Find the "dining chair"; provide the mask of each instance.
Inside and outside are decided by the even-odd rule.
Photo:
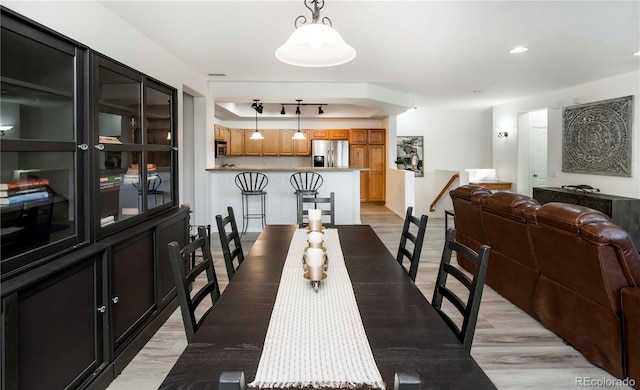
[[[180,249],[177,242],[173,241],[168,244],[169,255],[177,291],[178,302],[179,302],[188,343],[190,343],[198,328],[220,296],[220,290],[215,271],[207,234],[205,227],[199,227],[197,238]],[[202,273],[206,273],[207,283],[194,294],[191,294],[191,288],[196,280]],[[204,260],[188,271],[186,266],[196,251],[201,251]],[[208,295],[211,299],[211,306],[196,320],[196,311],[201,312],[200,306]]]
[[[329,222],[322,221],[325,227],[335,227],[335,199],[334,192],[331,192],[329,197],[305,197],[302,193],[298,194],[297,219],[298,226],[302,228],[308,224],[308,212],[309,208],[317,208],[320,204],[321,216],[329,216]],[[305,204],[312,204],[315,206],[305,208]]]
[[[211,224],[205,225],[189,225],[189,233],[190,241],[195,241],[198,237],[200,227],[204,227],[208,238],[210,241],[211,233]],[[194,251],[191,257],[191,268],[195,267],[198,258],[204,258],[204,254],[200,252],[199,254]]]
[[[400,241],[396,259],[399,264],[405,269],[412,281],[415,281],[427,224],[428,216],[423,215],[419,218],[413,216],[413,207],[408,207],[406,213]],[[409,270],[403,264],[405,258],[409,259]],[[407,241],[412,243],[411,247],[407,246]]]
[[[462,344],[465,351],[470,352],[475,330],[487,269],[491,247],[482,244],[477,252],[455,240],[456,233],[455,229],[449,229],[443,252],[432,301],[432,305],[451,329]],[[474,271],[471,279],[460,269],[451,264],[452,251],[474,263]],[[466,303],[447,286],[447,278],[449,274],[460,282],[468,291],[468,297]],[[454,320],[441,309],[444,297],[461,313],[463,318],[461,326],[458,326]]]
[[[231,281],[234,275],[236,270],[244,260],[244,255],[238,230],[234,215],[233,208],[227,206],[228,216],[223,218],[220,214],[216,215],[216,220],[224,259],[228,276],[228,280]],[[237,266],[234,265],[234,260],[237,260]]]
[[[301,172],[294,172],[290,177],[290,183],[294,189],[294,193],[296,196],[301,193],[308,196],[318,196],[318,189],[322,186],[323,182],[323,178],[320,174],[316,172],[307,171]]]

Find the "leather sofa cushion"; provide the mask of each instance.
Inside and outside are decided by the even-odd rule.
[[[524,217],[524,210],[531,207],[536,207],[540,206],[539,202],[525,195],[507,192],[497,192],[488,197],[485,201],[483,205],[485,211],[493,212],[502,216],[517,219],[524,223],[526,220]]]
[[[610,218],[606,215],[598,211],[582,206],[556,202],[552,202],[543,205],[538,208],[533,215],[536,223],[552,226],[564,230],[575,233],[579,233],[580,229],[583,225],[598,222],[611,222]]]

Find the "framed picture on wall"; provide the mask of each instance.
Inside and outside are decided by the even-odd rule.
[[[406,170],[414,171],[416,177],[424,177],[423,156],[424,151],[423,146],[423,136],[397,136],[397,159],[402,159],[405,163],[404,165]]]

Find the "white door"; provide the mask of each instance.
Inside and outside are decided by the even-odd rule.
[[[531,130],[531,187],[546,186],[547,184],[547,127],[532,127]]]

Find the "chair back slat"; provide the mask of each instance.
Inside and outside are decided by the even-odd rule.
[[[453,229],[449,229],[447,233],[447,239],[444,246],[441,262],[431,303],[436,310],[452,330],[467,352],[470,352],[476,326],[480,303],[484,286],[491,247],[482,244],[477,253],[454,239],[457,232]],[[471,279],[451,264],[452,252],[462,255],[474,264],[474,272]],[[453,275],[468,291],[468,296],[466,302],[447,287],[447,275]],[[443,299],[447,299],[463,316],[462,325],[458,326],[442,308]]]
[[[303,193],[298,193],[297,197],[298,201],[297,214],[297,220],[299,227],[305,227],[308,223],[308,210],[311,208],[318,208],[318,205],[326,205],[325,208],[320,207],[321,215],[325,216],[329,216],[329,221],[323,221],[323,225],[326,227],[335,227],[335,195],[332,191],[329,197],[311,197],[307,196]],[[309,207],[305,208],[308,203]]]
[[[258,172],[242,172],[235,176],[235,182],[237,187],[243,192],[257,192],[261,191],[265,188],[268,183],[268,179],[266,175],[262,173]]]
[[[294,190],[294,195],[303,192],[309,194],[317,195],[318,189],[322,186],[323,182],[323,177],[319,173],[315,172],[307,171],[302,172],[296,172],[292,174],[290,178],[290,182]]]
[[[175,283],[177,291],[177,297],[181,309],[183,321],[188,342],[190,342],[197,331],[200,324],[209,311],[207,310],[200,320],[196,320],[196,310],[208,295],[211,299],[212,308],[220,296],[220,290],[214,267],[206,228],[202,226],[198,228],[198,236],[190,243],[186,245],[181,249],[178,243],[174,241],[168,244],[169,257],[172,268]],[[191,294],[191,287],[196,277],[200,276],[202,273],[206,273],[207,281],[206,285],[196,292],[192,298]],[[189,263],[196,251],[200,251],[204,260],[188,272],[187,271]]]
[[[244,260],[244,255],[233,209],[231,206],[227,207],[228,215],[224,218],[220,215],[216,215],[216,220],[224,259],[229,281],[231,281],[237,268],[241,265]],[[233,264],[235,260],[237,262],[237,266]]]
[[[406,213],[396,259],[397,261],[407,272],[411,280],[415,282],[419,262],[428,220],[428,216],[423,215],[419,218],[413,216],[413,207],[408,207]],[[405,258],[409,259],[409,270],[403,264]],[[413,245],[412,251],[407,245],[407,241],[410,241]],[[415,229],[415,235],[411,229]]]

